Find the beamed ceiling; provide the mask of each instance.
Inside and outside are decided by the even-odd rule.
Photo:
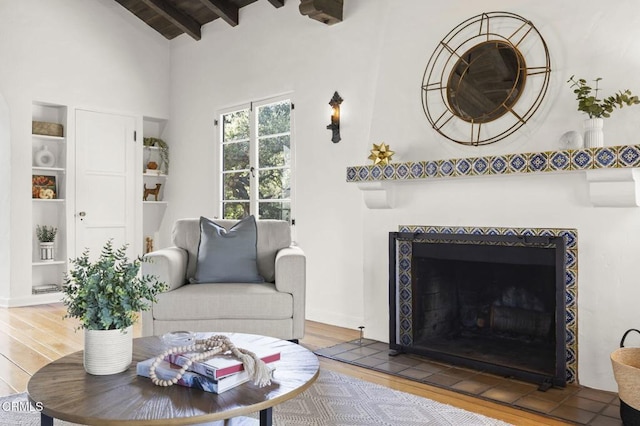
[[[257,1],[268,2],[276,8],[284,6],[285,0],[114,0],[169,40],[185,33],[197,40],[201,40],[201,26],[220,18],[231,26],[239,26],[239,12],[241,8]],[[299,10],[301,14],[326,24],[331,25],[342,21],[343,0],[300,0]]]

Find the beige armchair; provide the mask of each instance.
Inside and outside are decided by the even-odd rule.
[[[266,281],[262,283],[228,282],[220,283],[190,283],[196,274],[200,233],[199,218],[177,220],[171,233],[173,246],[144,255],[151,261],[142,263],[142,273],[155,275],[170,286],[167,291],[158,295],[158,300],[149,311],[142,311],[141,318],[143,336],[156,335],[182,330],[198,332],[239,332],[265,335],[288,340],[296,340],[304,337],[305,313],[305,285],[306,261],[304,253],[299,247],[291,246],[290,224],[286,221],[268,220],[256,220],[257,238],[257,271]],[[224,220],[214,220],[218,224],[229,230],[238,221]]]

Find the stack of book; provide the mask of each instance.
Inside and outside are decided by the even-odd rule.
[[[244,383],[251,379],[240,360],[231,355],[216,355],[205,361],[194,362],[184,374],[177,384],[181,386],[196,388],[205,391],[219,394]],[[161,380],[170,380],[176,376],[181,367],[186,361],[190,354],[173,354],[164,359],[156,368],[156,376]],[[237,345],[255,353],[260,359],[266,363],[272,372],[275,368],[275,362],[280,360],[280,353],[278,349],[260,348],[249,348]],[[137,374],[148,378],[151,365],[156,358],[153,358],[137,363]]]

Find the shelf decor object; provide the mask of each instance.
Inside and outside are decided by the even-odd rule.
[[[373,144],[373,149],[369,151],[372,153],[369,155],[368,159],[373,161],[373,165],[388,165],[390,162],[395,152],[391,150],[389,146],[383,142],[380,144]]]
[[[160,165],[156,168],[165,174],[168,174],[169,164],[169,148],[167,143],[162,139],[154,137],[143,137],[143,143],[144,147],[151,148],[155,148],[159,150],[160,158]],[[144,164],[148,169],[148,162]]]
[[[37,121],[33,120],[32,123],[32,134],[38,135],[58,137],[63,137],[63,126],[62,124],[47,122]]]
[[[50,151],[46,145],[43,145],[41,149],[37,151],[34,156],[34,163],[39,167],[54,167],[56,162],[54,154]]]
[[[54,249],[55,239],[58,229],[57,227],[45,225],[36,225],[36,236],[39,242],[39,246],[40,260],[45,261],[53,261],[55,257],[54,253]]]
[[[613,95],[600,99],[598,98],[599,82],[602,78],[595,78],[595,89],[588,85],[585,79],[577,79],[572,75],[567,82],[573,90],[576,95],[576,99],[578,102],[578,110],[585,113],[589,116],[584,122],[584,143],[586,148],[599,148],[604,146],[604,135],[603,131],[604,119],[610,117],[611,113],[617,108],[621,108],[625,105],[629,106],[640,104],[640,99],[631,93],[628,89],[619,91]]]
[[[475,146],[490,144],[506,138],[525,124],[539,108],[548,88],[551,68],[550,57],[547,46],[539,31],[529,20],[510,12],[489,12],[472,17],[452,29],[439,43],[429,60],[424,73],[421,89],[423,110],[432,128],[446,138],[458,144]]]
[[[40,175],[32,175],[32,198],[37,199],[57,199],[56,184],[56,176]]]

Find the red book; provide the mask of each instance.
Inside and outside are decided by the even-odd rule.
[[[190,371],[186,371],[176,384],[181,386],[194,388],[213,393],[219,394],[251,380],[249,376],[246,372],[228,376],[220,380],[215,380]],[[166,361],[161,361],[156,368],[156,376],[162,380],[170,380],[175,377],[180,369],[179,366],[173,365]],[[138,376],[150,377],[150,370],[151,364],[155,361],[155,357],[144,361],[138,362],[136,368]]]
[[[244,370],[244,366],[241,361],[232,355],[216,355],[209,359],[204,361],[195,362],[189,367],[189,371],[192,371],[202,375],[216,380]],[[280,360],[281,356],[279,350],[272,348],[250,348],[243,346],[237,346],[254,352],[262,361],[268,364]],[[186,363],[187,355],[194,355],[196,354],[173,354],[168,356],[166,360],[173,364],[182,366]]]

